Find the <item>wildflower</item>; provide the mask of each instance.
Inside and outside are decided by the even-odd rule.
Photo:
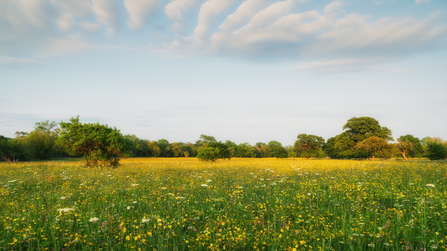
[[[66,197],[62,197],[59,199],[64,200],[66,199]]]
[[[141,222],[143,223],[151,221],[149,220],[151,219],[147,219],[143,218]]]
[[[95,223],[100,219],[96,217],[94,217],[90,219],[89,222],[94,222]]]
[[[9,183],[12,183],[18,181],[16,180],[13,180],[9,181]]]
[[[133,201],[133,204],[137,204],[138,202],[137,201]]]
[[[65,213],[70,211],[74,209],[71,208],[63,208],[56,210],[59,212],[64,212]]]
[[[434,188],[436,186],[433,184],[426,184],[427,187],[431,187]]]
[[[127,206],[127,210],[130,210],[131,207],[129,206]]]
[[[201,184],[202,187],[208,187],[208,185],[206,184]]]
[[[208,183],[213,181],[209,179],[205,181]]]
[[[131,186],[138,186],[140,184],[131,184]]]
[[[278,185],[274,182],[270,184],[272,185],[270,186],[274,186]]]

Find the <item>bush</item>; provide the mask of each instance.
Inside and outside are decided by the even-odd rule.
[[[212,147],[202,147],[198,149],[197,159],[198,158],[203,161],[216,161],[219,157],[219,152],[218,148]]]
[[[437,160],[446,159],[447,157],[447,147],[441,143],[439,142],[429,142],[427,145],[428,149],[427,153],[427,157],[431,160]]]

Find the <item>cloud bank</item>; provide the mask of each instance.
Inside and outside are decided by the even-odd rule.
[[[311,1],[287,0],[283,1],[265,0],[173,0],[167,3],[155,0],[68,0],[64,1],[48,0],[6,0],[0,2],[0,57],[9,59],[2,62],[27,62],[34,60],[33,55],[50,54],[60,51],[75,51],[99,48],[101,44],[113,45],[113,41],[124,41],[138,37],[134,30],[149,32],[151,38],[146,43],[165,53],[183,56],[194,55],[230,57],[252,60],[291,60],[296,62],[292,69],[301,70],[352,69],[352,66],[366,66],[438,48],[444,48],[447,43],[447,26],[444,12],[434,10],[429,14],[416,17],[408,15],[377,17],[372,13],[347,12],[350,1],[335,1],[313,6]],[[413,4],[430,6],[430,0],[416,0]],[[185,31],[185,24],[193,29]]]

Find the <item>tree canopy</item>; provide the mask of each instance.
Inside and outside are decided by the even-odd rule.
[[[302,157],[306,157],[308,159],[311,157],[321,157],[325,154],[322,154],[322,149],[325,143],[325,140],[321,137],[315,135],[299,134],[297,137],[298,141],[295,141],[294,147],[294,151],[296,152],[298,156]]]
[[[393,140],[391,130],[386,127],[381,127],[379,123],[376,119],[369,117],[358,117],[360,118],[353,117],[347,121],[347,123],[343,126],[344,132],[336,136],[334,145],[333,146],[338,152],[338,156],[341,158],[357,158],[366,157],[369,155],[363,151],[364,147],[356,147],[357,144],[370,137],[374,136],[384,140]]]
[[[103,162],[112,167],[117,167],[119,163],[119,157],[124,156],[125,139],[118,129],[109,127],[98,123],[87,123],[83,124],[79,122],[79,115],[75,118],[71,118],[69,122],[60,122],[61,132],[56,144],[64,148],[70,155],[82,155],[86,160],[86,166],[96,165]]]

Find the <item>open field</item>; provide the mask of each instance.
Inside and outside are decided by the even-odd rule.
[[[119,169],[98,169],[84,168],[82,162],[0,163],[0,250],[204,250],[404,250],[445,249],[447,238],[447,162],[412,161],[380,161],[277,159],[234,159],[213,163],[201,162],[194,158],[156,158],[123,160]]]

